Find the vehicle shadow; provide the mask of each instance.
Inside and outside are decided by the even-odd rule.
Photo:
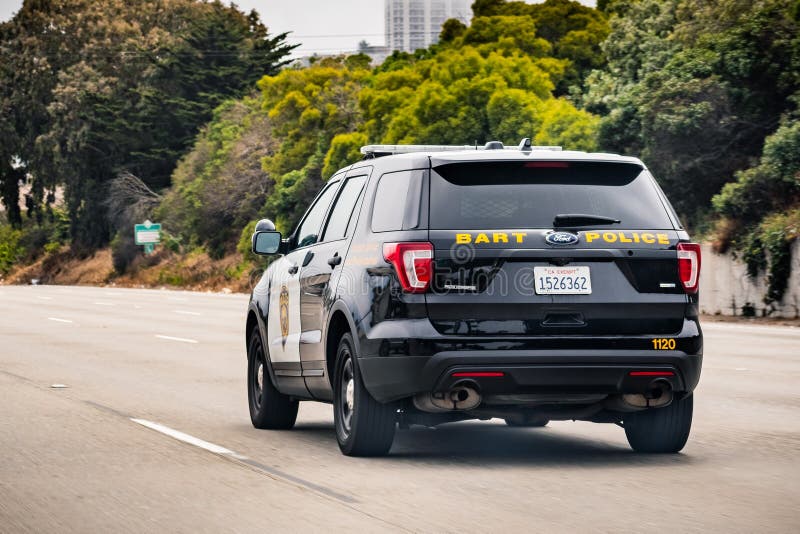
[[[407,461],[415,464],[428,463],[432,465],[461,464],[465,463],[486,466],[509,466],[522,465],[602,467],[617,465],[635,466],[688,465],[696,464],[701,459],[683,454],[638,454],[632,451],[625,442],[612,442],[605,440],[591,439],[565,433],[555,428],[509,428],[504,425],[473,422],[463,422],[441,425],[435,428],[413,427],[407,430],[398,430],[390,453],[382,461]],[[337,448],[332,424],[313,423],[304,425],[300,424],[292,431]]]

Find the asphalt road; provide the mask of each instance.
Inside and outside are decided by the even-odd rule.
[[[304,402],[294,431],[260,431],[251,427],[247,410],[243,332],[246,296],[101,288],[0,286],[0,532],[288,532],[305,531],[546,532],[649,531],[800,532],[800,329],[784,328],[705,323],[705,366],[695,402],[694,429],[684,453],[665,457],[631,453],[620,427],[559,421],[543,429],[510,429],[499,421],[457,423],[433,429],[400,430],[389,458],[357,459],[343,457],[336,446],[330,406]]]

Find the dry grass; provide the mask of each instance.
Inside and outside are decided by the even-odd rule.
[[[711,237],[712,250],[719,254],[724,254],[729,250],[735,237],[742,234],[741,224],[736,220],[728,218],[720,218],[715,224]]]
[[[262,272],[243,262],[240,254],[233,254],[215,261],[204,253],[192,253],[185,255],[178,255],[163,249],[150,257],[141,257],[136,259],[127,273],[121,276],[114,272],[110,249],[103,249],[86,258],[75,257],[66,247],[60,251],[46,255],[32,264],[20,267],[9,274],[1,283],[8,284],[30,284],[37,279],[39,284],[136,287],[157,288],[170,287],[202,291],[249,292]]]

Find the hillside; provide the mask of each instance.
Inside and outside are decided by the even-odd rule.
[[[453,19],[444,25],[439,44],[411,54],[397,52],[375,68],[364,55],[321,58],[305,68],[284,65],[287,47],[259,21],[232,8],[183,0],[176,2],[175,20],[193,13],[205,22],[167,39],[158,24],[112,0],[104,0],[131,28],[96,27],[73,46],[92,58],[100,37],[122,45],[133,42],[177,59],[191,46],[220,50],[259,50],[265,54],[222,63],[209,56],[199,64],[166,61],[147,68],[147,76],[107,76],[110,65],[102,56],[82,66],[51,50],[46,39],[37,44],[50,55],[60,81],[16,68],[30,61],[28,49],[19,47],[40,14],[32,7],[1,27],[5,70],[0,73],[0,108],[16,111],[16,122],[2,122],[8,142],[0,155],[0,180],[10,225],[0,225],[0,273],[8,273],[67,247],[79,258],[110,246],[114,276],[122,279],[149,261],[132,241],[132,224],[148,219],[164,224],[162,261],[180,262],[199,257],[236,263],[222,268],[240,274],[253,268],[246,241],[256,220],[267,215],[285,232],[290,231],[313,196],[335,170],[359,158],[358,146],[370,143],[472,144],[495,139],[515,144],[523,137],[578,150],[604,150],[643,157],[693,234],[713,242],[717,251],[732,251],[747,262],[749,276],[768,281],[767,303],[779,301],[786,290],[791,246],[800,233],[800,11],[792,0],[614,0],[598,2],[598,10],[567,0],[551,0],[538,4],[498,0],[476,0],[469,27]],[[191,128],[178,131],[162,122],[168,107],[191,119]],[[20,176],[31,184],[20,211]],[[188,87],[201,79],[213,92],[191,92]],[[85,16],[86,4],[70,0],[74,16]],[[13,89],[24,81],[39,93],[23,94]],[[53,192],[64,185],[64,204],[59,205]],[[124,65],[133,74],[142,64]],[[226,31],[208,33],[215,23]]]

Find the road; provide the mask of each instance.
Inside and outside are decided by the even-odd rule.
[[[757,327],[717,323],[705,323],[705,369],[696,395],[694,429],[682,455],[642,456],[631,452],[620,427],[577,422],[555,422],[545,429],[510,429],[498,421],[457,423],[433,429],[400,430],[389,457],[376,459],[344,458],[336,446],[330,406],[303,402],[294,431],[259,431],[251,427],[247,410],[243,332],[246,296],[148,290],[41,286],[0,288],[0,532],[296,532],[300,531],[549,532],[657,531],[800,532],[800,330],[787,327]]]

